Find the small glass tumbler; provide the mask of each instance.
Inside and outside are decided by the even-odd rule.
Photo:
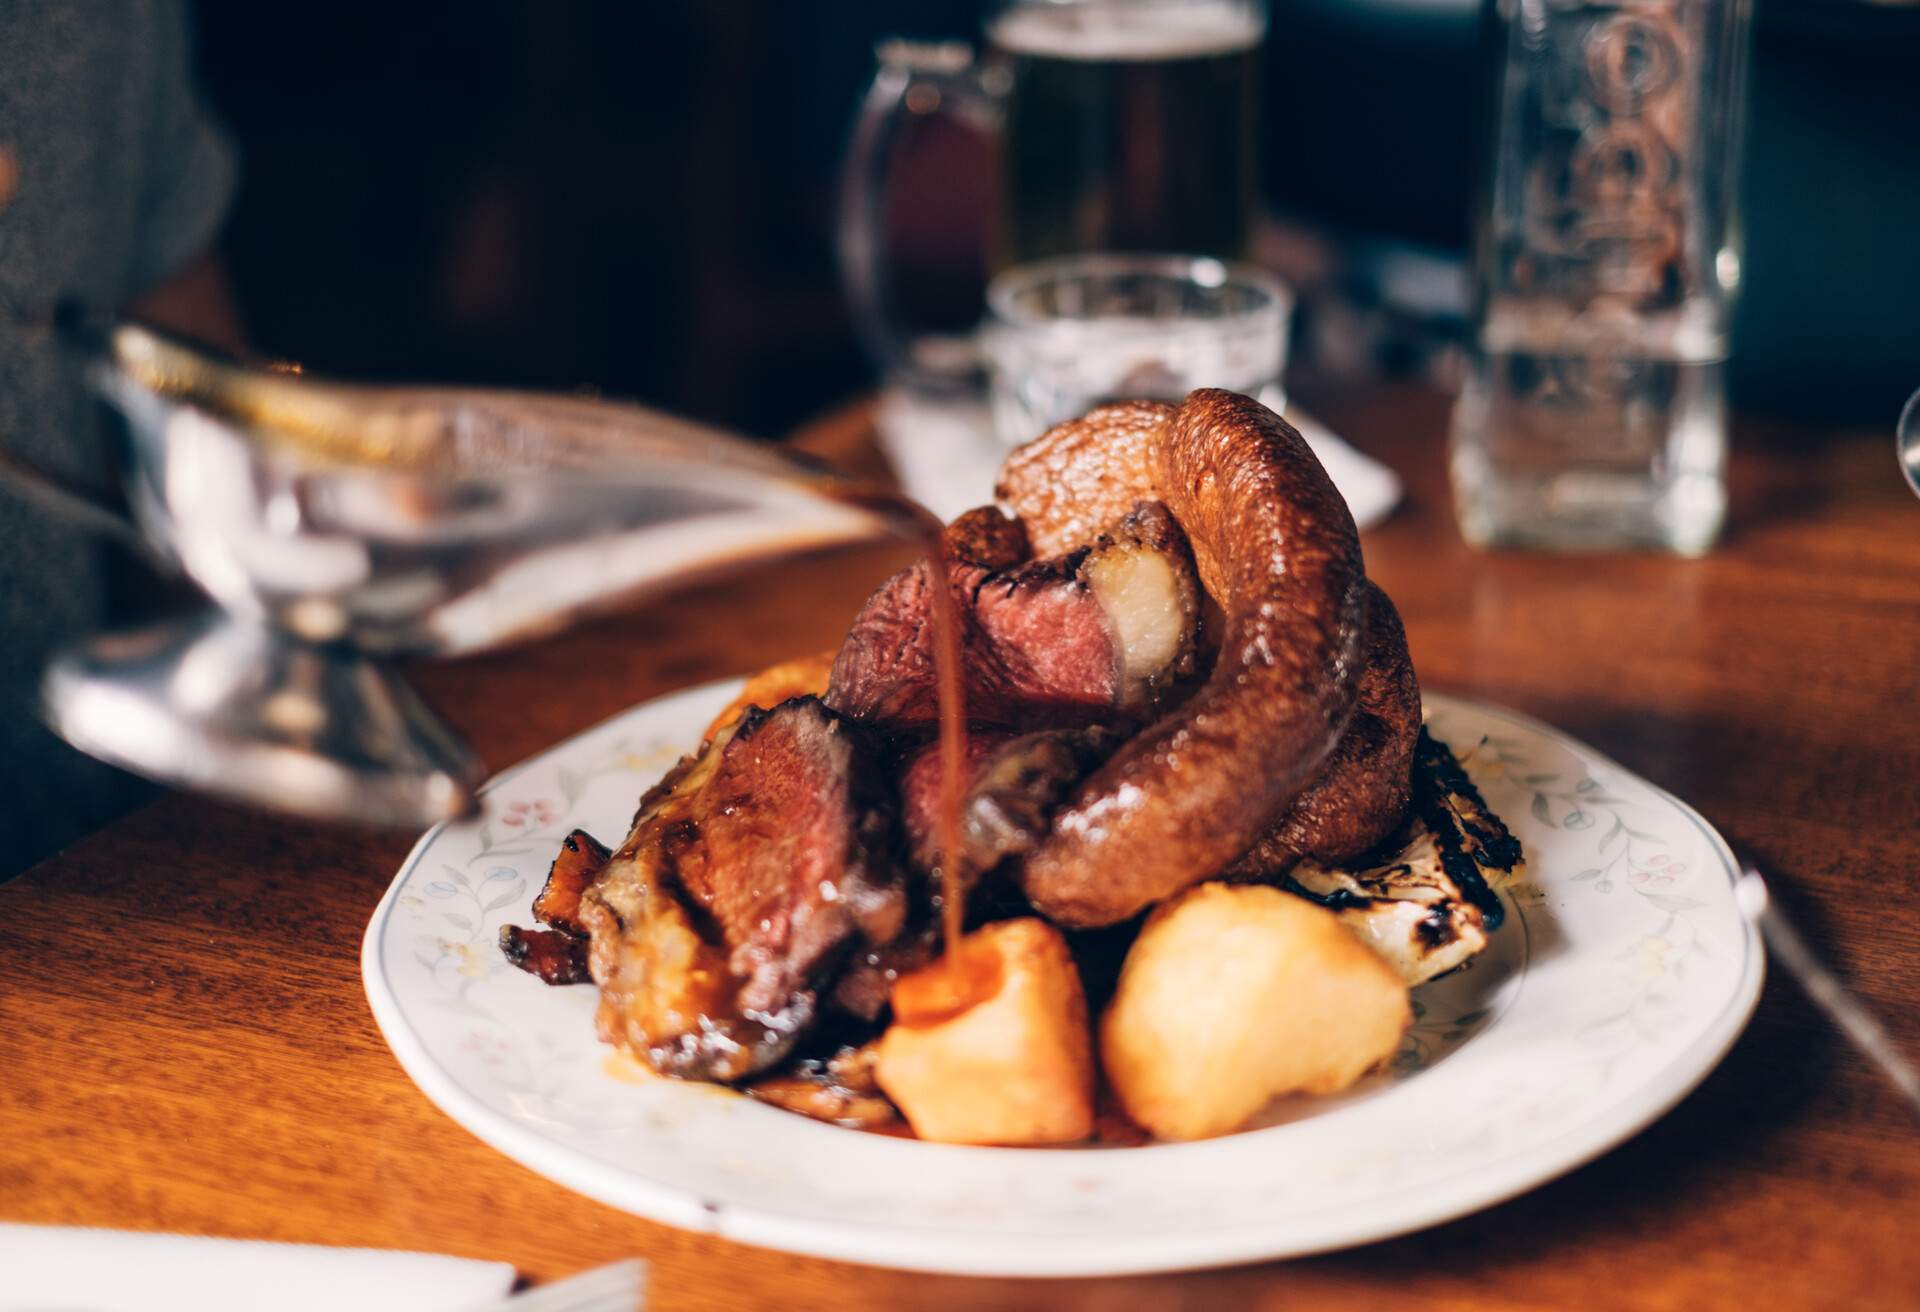
[[[1196,387],[1221,387],[1258,396],[1278,408],[1292,298],[1286,286],[1264,271],[1205,257],[1095,253],[1056,258],[1016,267],[997,276],[988,287],[988,320],[982,329],[995,430],[1008,445],[1023,442],[1102,403],[1132,398],[1177,402]]]

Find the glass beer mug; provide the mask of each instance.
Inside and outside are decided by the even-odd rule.
[[[970,340],[909,339],[892,309],[882,236],[889,156],[907,116],[947,112],[999,134],[1002,194],[1000,229],[989,238],[989,262],[996,271],[1049,256],[1094,251],[1166,252],[1234,259],[1248,251],[1257,186],[1256,87],[1259,51],[1267,26],[1267,0],[1012,0],[989,13],[980,55],[962,44],[882,43],[879,68],[855,127],[842,184],[839,245],[843,279],[858,331],[888,372],[922,384],[949,385],[975,377],[979,362]]]

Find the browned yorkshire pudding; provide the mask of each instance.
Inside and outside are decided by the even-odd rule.
[[[1099,1007],[1098,1062],[1120,1107],[1150,1133],[1175,1140],[1229,1132],[1280,1093],[1338,1091],[1391,1057],[1413,1015],[1407,990],[1481,950],[1502,913],[1483,872],[1512,870],[1522,854],[1448,749],[1421,730],[1420,692],[1395,606],[1368,578],[1346,504],[1296,431],[1254,400],[1202,390],[1178,407],[1139,402],[1103,407],[1018,449],[1003,466],[998,505],[969,512],[947,526],[933,556],[895,574],[872,594],[837,652],[779,664],[754,677],[687,756],[644,796],[627,837],[611,854],[582,832],[569,836],[533,909],[544,928],[503,930],[508,960],[550,983],[596,982],[600,1035],[666,1075],[743,1085],[756,1097],[824,1120],[960,1143],[1050,1144],[1086,1138],[1096,1125],[1088,1001]],[[968,715],[963,787],[953,790],[936,730],[935,615],[951,610]],[[942,807],[959,794],[958,850],[942,850]],[[1222,933],[1258,950],[1219,957]]]
[[[1020,881],[1035,907],[1063,925],[1087,927],[1116,923],[1227,866],[1248,851],[1319,777],[1354,712],[1358,671],[1368,637],[1368,594],[1357,533],[1344,501],[1298,433],[1279,416],[1247,397],[1212,389],[1193,392],[1178,409],[1139,403],[1105,407],[1050,431],[1013,454],[1003,468],[998,495],[1023,522],[1037,552],[1067,551],[1145,499],[1164,502],[1188,537],[1202,585],[1224,613],[1220,650],[1210,678],[1194,695],[1136,736],[1077,788],[1023,864]]]
[[[1367,639],[1354,716],[1318,776],[1247,853],[1223,873],[1228,878],[1258,878],[1283,874],[1304,856],[1333,865],[1364,855],[1388,839],[1400,825],[1409,807],[1413,760],[1422,722],[1420,692],[1398,613],[1385,593],[1369,581]]]

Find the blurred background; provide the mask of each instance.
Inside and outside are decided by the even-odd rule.
[[[286,6],[205,0],[197,8],[201,79],[242,152],[242,184],[221,241],[250,340],[260,349],[345,375],[595,388],[772,436],[872,382],[840,301],[832,256],[834,193],[846,135],[880,36],[977,37],[983,5],[962,0],[785,4],[772,0],[668,0],[644,5],[457,0]],[[1303,292],[1297,357],[1311,373],[1343,379],[1419,371],[1445,378],[1466,295],[1463,262],[1478,146],[1483,20],[1476,0],[1275,0],[1266,54],[1265,191],[1276,220],[1261,249]],[[1737,320],[1732,385],[1736,406],[1828,421],[1889,424],[1920,373],[1920,77],[1920,8],[1839,0],[1760,0],[1743,182],[1747,274]],[[994,205],[992,146],[953,122],[932,121],[910,155],[890,224],[912,310],[931,326],[964,323],[976,314],[985,271],[977,235]]]
[[[771,438],[872,389],[877,380],[850,323],[833,256],[840,163],[883,36],[977,40],[990,7],[984,0],[657,0],[648,4],[517,0],[355,0],[297,7],[240,0],[164,0],[97,6],[0,2],[0,309],[28,313],[0,326],[0,438],[84,485],[104,478],[74,364],[22,328],[56,296],[81,296],[141,313],[341,377],[596,390]],[[1468,289],[1465,255],[1498,25],[1476,0],[1273,0],[1257,101],[1265,213],[1253,251],[1298,291],[1289,381],[1311,408],[1317,387],[1362,389],[1391,376],[1457,380]],[[1742,180],[1746,256],[1729,373],[1735,407],[1811,422],[1745,427],[1744,441],[1811,441],[1843,424],[1889,430],[1920,372],[1920,77],[1920,5],[1837,0],[1758,0]],[[0,878],[140,797],[133,780],[88,763],[33,722],[41,669],[56,644],[105,624],[128,625],[171,603],[149,572],[13,499],[0,509],[0,848]],[[978,319],[998,198],[996,143],[950,115],[909,115],[882,227],[908,316],[923,329],[963,329]],[[237,192],[226,152],[195,109],[188,69],[237,150]],[[193,259],[217,222],[216,263]]]

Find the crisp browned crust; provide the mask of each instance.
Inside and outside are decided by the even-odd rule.
[[[1059,556],[1091,541],[1142,501],[1155,500],[1153,454],[1159,435],[1176,412],[1174,407],[1159,402],[1134,401],[1105,405],[1058,426],[1009,454],[1000,471],[995,495],[1024,523],[1034,555]]]
[[[547,880],[531,906],[535,918],[551,928],[583,939],[587,932],[579,917],[581,896],[607,863],[611,852],[584,830],[575,829],[566,836],[550,868]]]
[[[1043,551],[1091,523],[1097,529],[1143,497],[1163,500],[1189,538],[1202,584],[1225,612],[1221,648],[1210,679],[1193,697],[1136,736],[1077,790],[1023,866],[1020,881],[1035,907],[1064,926],[1113,924],[1219,870],[1244,853],[1317,777],[1352,714],[1364,629],[1366,584],[1358,537],[1346,504],[1301,436],[1279,416],[1248,397],[1208,388],[1194,392],[1176,412],[1152,406],[1107,407],[1047,433],[1010,457],[999,491]]]
[[[1364,855],[1391,837],[1405,818],[1410,800],[1412,764],[1422,722],[1420,692],[1398,613],[1385,593],[1369,581],[1367,647],[1352,719],[1319,775],[1246,855],[1222,873],[1229,878],[1281,875],[1304,856],[1334,864]]]
[[[1011,567],[1031,558],[1030,544],[1025,527],[1020,520],[1008,516],[996,507],[982,506],[964,512],[947,525],[942,534],[942,546],[954,566],[993,570]]]
[[[549,985],[559,986],[592,982],[587,959],[588,945],[586,940],[559,930],[532,930],[509,925],[502,927],[497,941],[506,959],[516,967],[536,976]]]

